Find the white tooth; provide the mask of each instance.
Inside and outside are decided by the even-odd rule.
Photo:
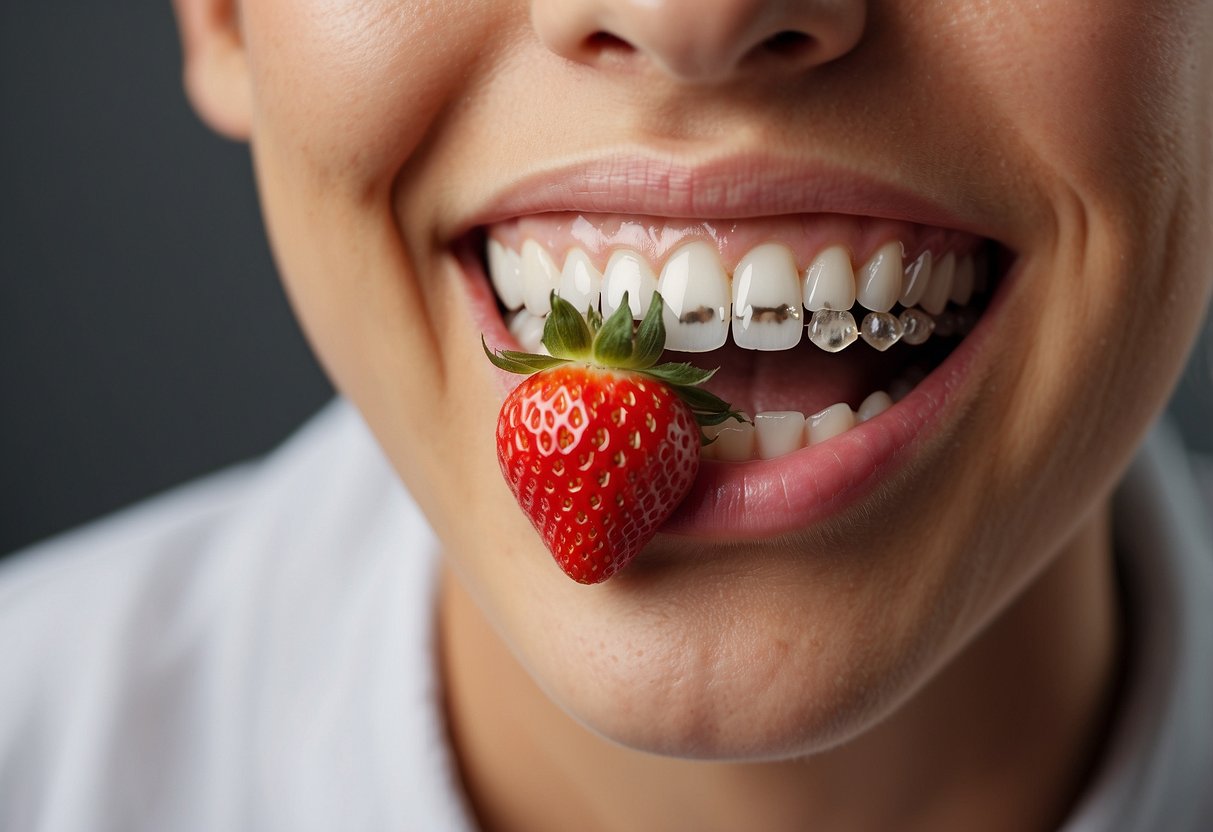
[[[805,446],[806,424],[805,415],[796,411],[769,411],[757,413],[754,419],[757,450],[758,456],[763,459],[770,459],[785,455]]]
[[[937,316],[946,306],[951,289],[955,268],[955,256],[949,252],[933,267],[930,282],[920,302],[920,306],[928,312]]]
[[[915,260],[905,267],[903,277],[903,289],[900,301],[901,305],[907,308],[918,304],[929,283],[932,271],[932,253],[926,249]]]
[[[534,240],[528,239],[523,244],[521,253],[523,290],[523,295],[526,307],[534,315],[546,315],[550,310],[550,294],[556,288],[559,277],[559,271],[550,255]]]
[[[857,413],[857,422],[863,423],[886,411],[892,406],[893,402],[889,394],[883,391],[876,391],[868,396],[861,404]]]
[[[808,418],[808,436],[810,445],[816,445],[841,434],[853,427],[855,423],[855,413],[844,403],[837,403],[813,415]]]
[[[803,305],[810,311],[815,312],[823,309],[849,310],[856,301],[855,279],[848,250],[836,244],[820,252],[805,271],[803,282]]]
[[[898,241],[890,241],[879,248],[862,268],[857,276],[857,299],[860,304],[875,312],[887,312],[896,303],[902,292],[902,244]]]
[[[521,258],[517,253],[501,244],[497,240],[490,238],[487,245],[489,278],[497,295],[507,309],[513,310],[523,306],[523,283],[521,271]]]
[[[715,459],[734,462],[745,461],[753,458],[755,442],[755,428],[751,422],[741,422],[731,419],[719,425],[704,428],[705,434],[710,438],[715,437],[715,441],[712,445]]]
[[[803,330],[802,295],[798,271],[791,250],[780,244],[763,244],[754,248],[742,258],[734,272],[732,299],[733,305],[732,332],[734,342],[739,347],[758,350],[780,350],[792,348],[800,341]]]
[[[594,267],[587,254],[582,249],[574,247],[568,253],[560,274],[556,291],[564,299],[568,301],[580,312],[584,313],[590,308],[598,309],[602,278],[601,273]]]
[[[534,315],[524,308],[515,313],[508,325],[508,329],[515,337],[524,351],[538,354],[549,355],[548,349],[542,344],[542,339],[546,318]]]
[[[702,241],[694,241],[679,248],[667,261],[661,272],[657,287],[664,301],[664,320],[667,337],[666,347],[672,350],[688,352],[704,352],[723,346],[727,338],[730,316],[730,290],[727,276],[721,265],[715,248]]]
[[[956,265],[953,281],[949,297],[953,303],[962,306],[968,304],[973,294],[975,274],[973,256],[967,255],[959,258]]]
[[[621,304],[624,291],[628,293],[628,303],[635,320],[642,319],[650,304],[652,295],[656,288],[656,279],[647,261],[635,251],[620,248],[612,254],[603,273],[601,311],[603,318],[607,318],[617,310]]]

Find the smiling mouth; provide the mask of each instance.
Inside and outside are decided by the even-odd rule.
[[[481,230],[484,266],[497,298],[498,310],[521,350],[544,352],[540,340],[552,290],[581,310],[592,306],[608,317],[627,291],[637,320],[655,289],[665,298],[666,360],[686,361],[717,372],[708,387],[752,418],[753,424],[730,422],[707,431],[717,440],[704,448],[704,458],[725,462],[775,459],[830,441],[893,409],[936,369],[973,329],[985,308],[1005,258],[995,244],[976,235],[918,224],[839,215],[800,215],[731,221],[705,221],[549,212],[500,222]]]

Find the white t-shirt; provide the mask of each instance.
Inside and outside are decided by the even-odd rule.
[[[395,830],[454,832],[473,829],[446,740],[433,645],[436,540],[352,407],[337,401],[265,460],[224,472],[29,550],[0,568],[0,831],[51,832]],[[1130,681],[1103,764],[1064,832],[1213,830],[1213,543],[1179,451],[1166,435],[1154,435],[1118,496],[1117,536],[1130,589],[1135,650]]]

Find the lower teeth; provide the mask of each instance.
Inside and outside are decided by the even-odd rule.
[[[893,396],[883,391],[875,391],[863,401],[856,412],[845,403],[837,403],[807,417],[798,411],[767,411],[757,413],[751,422],[726,421],[720,425],[705,427],[703,432],[713,441],[702,449],[703,458],[726,462],[744,462],[752,460],[776,458],[803,448],[821,444],[879,415],[893,405]],[[914,383],[903,379],[900,383],[911,389]]]

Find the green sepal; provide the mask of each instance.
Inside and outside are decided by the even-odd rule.
[[[598,366],[631,369],[634,350],[633,343],[633,318],[630,310],[628,292],[625,290],[618,308],[603,324],[594,341],[592,360]]]
[[[596,336],[601,329],[603,324],[603,320],[599,310],[592,306],[587,307],[586,319],[592,335]]]
[[[605,322],[598,311],[590,306],[584,315],[554,292],[550,295],[551,310],[545,323],[542,343],[553,355],[547,356],[509,350],[490,351],[482,335],[482,348],[494,366],[509,372],[528,375],[575,361],[585,362],[601,367],[636,371],[667,385],[687,404],[700,427],[719,425],[730,419],[745,423],[751,421],[719,397],[699,386],[711,378],[717,370],[704,370],[688,363],[671,362],[654,366],[663,351],[666,334],[664,320],[664,302],[659,293],[654,292],[647,313],[637,328],[634,323],[626,290],[619,306]],[[701,446],[714,442],[700,430]]]
[[[700,387],[688,386],[675,386],[674,391],[691,409],[697,421],[701,426],[720,424],[730,418],[740,422],[746,422],[750,421],[739,411],[733,410],[729,404],[714,394]]]
[[[546,319],[541,342],[553,356],[561,359],[584,360],[588,358],[593,340],[593,335],[585,319],[570,302],[560,297],[553,290],[550,295],[550,312]]]
[[[505,371],[517,374],[528,375],[570,362],[568,359],[540,355],[510,350],[491,351],[487,346],[487,342],[482,334],[482,348],[493,365]]]
[[[653,367],[662,354],[666,338],[666,332],[664,322],[664,303],[660,293],[654,291],[649,307],[636,332],[634,351],[631,362],[632,367],[639,370],[645,370]]]
[[[646,368],[643,372],[647,375],[674,386],[695,386],[703,384],[715,374],[716,370],[704,370],[687,363],[666,363],[661,365]]]

